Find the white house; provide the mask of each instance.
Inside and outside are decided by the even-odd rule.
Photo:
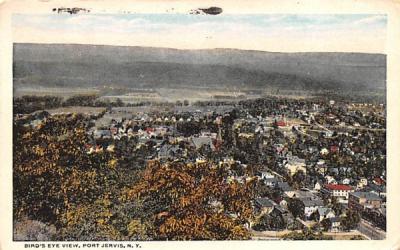
[[[311,215],[312,214],[317,211],[318,208],[322,208],[324,205],[323,201],[321,199],[317,199],[305,198],[306,199],[301,199],[304,205],[304,214],[306,218],[309,218]]]
[[[314,190],[318,191],[321,190],[322,186],[322,184],[318,181],[317,181],[314,186]]]
[[[350,183],[350,179],[348,178],[346,178],[342,180],[342,184],[347,185],[351,184]]]
[[[331,218],[335,217],[335,215],[334,211],[330,208],[324,207],[320,207],[322,208],[318,208],[317,211],[318,221],[320,221],[321,222],[322,220]]]

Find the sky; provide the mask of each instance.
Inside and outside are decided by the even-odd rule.
[[[37,43],[63,43],[161,47],[185,49],[229,48],[281,52],[350,52],[385,53],[387,15],[378,14],[353,15],[349,14],[334,15],[330,14],[313,15],[277,14],[224,14],[216,15],[164,14],[74,14],[52,14],[14,14],[12,21],[14,42]]]

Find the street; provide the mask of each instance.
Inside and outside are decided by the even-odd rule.
[[[361,219],[361,220],[358,227],[358,231],[359,231],[364,234],[368,237],[373,240],[382,240],[386,238],[386,232],[376,227],[367,221],[363,219]]]

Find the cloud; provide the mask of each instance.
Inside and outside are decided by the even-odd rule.
[[[78,16],[70,17],[62,23],[66,29],[72,29],[95,30],[101,32],[126,32],[133,31],[149,23],[147,19],[141,18],[118,18],[113,16],[107,15],[76,15]]]
[[[373,29],[366,28],[370,24],[382,22],[382,17],[378,15],[371,16],[347,15],[236,15],[213,18],[205,16],[167,15],[100,15],[87,14],[74,16],[64,15],[54,15],[40,16],[33,19],[28,16],[21,16],[17,18],[18,25],[14,25],[14,37],[16,42],[75,43],[139,46],[170,47],[190,49],[213,48],[218,47],[275,51],[336,51],[369,52],[382,53],[385,49],[385,29],[377,26]]]
[[[374,16],[369,16],[353,22],[354,25],[359,25],[359,26],[363,25],[367,25],[378,24],[386,23],[386,15],[372,15]]]

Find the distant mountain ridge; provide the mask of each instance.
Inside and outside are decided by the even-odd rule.
[[[386,55],[378,54],[322,52],[298,53],[285,53],[230,49],[218,49],[184,50],[164,48],[66,44],[14,44],[14,83],[16,87],[25,85],[38,86],[83,86],[94,87],[112,83],[117,86],[136,87],[189,87],[194,86],[213,87],[266,88],[271,87],[275,88],[312,90],[323,89],[345,89],[353,90],[362,89],[381,90],[386,88]]]

